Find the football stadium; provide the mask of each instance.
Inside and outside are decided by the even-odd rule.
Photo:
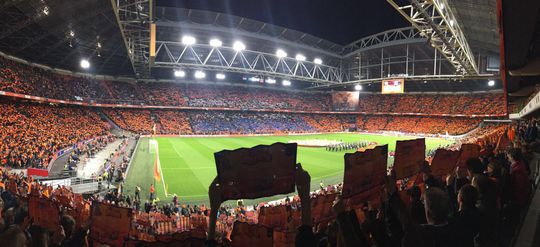
[[[540,247],[540,0],[380,0],[376,1],[264,0],[5,0],[0,3],[0,246],[143,246],[394,247]]]

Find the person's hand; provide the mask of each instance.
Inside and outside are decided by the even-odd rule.
[[[453,174],[449,174],[446,178],[446,185],[449,186],[453,183],[454,179],[455,178]]]
[[[28,230],[28,229],[33,223],[33,218],[30,217],[30,216],[26,216],[28,217],[25,217],[20,227],[22,228],[20,229],[24,231]]]
[[[209,195],[210,205],[210,209],[209,226],[207,238],[209,240],[215,240],[216,225],[217,219],[217,213],[219,209],[222,202],[222,194],[220,185],[217,176],[212,182],[209,187],[208,193]]]
[[[396,191],[396,184],[394,178],[391,176],[387,176],[385,180],[385,188],[386,192],[389,196],[395,193]]]
[[[464,168],[462,166],[458,165],[455,170],[455,176],[458,178],[463,178]],[[466,170],[465,168],[465,172],[466,174]]]
[[[310,185],[311,178],[310,177],[309,173],[304,170],[303,169],[300,163],[298,163],[296,167],[295,176],[295,180],[298,193],[301,200],[305,199],[305,198],[309,199]]]
[[[221,188],[217,176],[212,182],[209,187],[208,194],[209,194],[210,206],[212,210],[218,210],[222,202],[222,197]]]
[[[332,208],[336,215],[340,215],[341,213],[345,212],[345,205],[344,201],[341,196],[342,195],[337,195],[339,196],[336,196],[335,200],[334,200]]]
[[[54,245],[61,245],[62,243],[66,237],[65,232],[62,226],[59,225],[56,231],[55,230],[51,239],[51,243]]]
[[[297,164],[295,174],[295,180],[298,193],[301,203],[302,214],[301,218],[302,222],[302,225],[307,226],[312,226],[311,202],[310,195],[310,183],[311,179],[309,174],[304,170],[302,168],[301,164]]]

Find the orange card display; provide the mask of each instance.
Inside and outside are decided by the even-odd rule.
[[[58,228],[60,221],[59,210],[57,206],[53,201],[46,198],[41,198],[33,196],[30,196],[28,200],[29,216],[34,219],[34,224],[45,228],[54,233]]]
[[[235,150],[224,150],[214,154],[219,182],[221,187],[223,200],[240,199],[253,199],[281,194],[285,194],[294,192],[295,184],[294,176],[296,164],[297,148],[297,143],[275,143],[271,145],[261,145],[251,148],[243,148]]]
[[[461,149],[461,154],[458,165],[461,166],[465,166],[465,162],[470,158],[478,158],[480,155],[480,146],[476,144],[462,144]]]
[[[258,220],[259,220],[259,224],[267,227],[276,228],[280,228],[285,226],[287,222],[288,214],[289,207],[285,205],[276,205],[278,206],[265,207],[261,207],[259,211],[259,215]]]
[[[388,152],[388,145],[378,146],[373,149],[368,149],[362,152],[349,153],[344,155],[345,164],[342,194],[343,198],[349,198],[383,184],[386,176]]]
[[[295,243],[296,233],[295,231],[287,231],[289,232],[284,231],[280,231],[276,229],[274,229],[273,238],[273,247],[296,247]]]
[[[409,177],[417,173],[421,170],[423,163],[425,160],[425,138],[411,140],[399,141],[396,142],[396,147],[394,163],[394,170],[396,175],[396,179],[401,179]]]
[[[443,149],[437,149],[433,159],[431,163],[430,170],[431,168],[431,174],[436,177],[442,177],[452,172],[456,167],[461,155],[461,151],[455,151]]]
[[[273,247],[273,229],[269,228],[259,225],[255,225],[237,221],[234,224],[233,229],[231,235],[232,247],[250,247],[254,246],[261,247]]]
[[[91,215],[92,221],[90,237],[98,242],[112,246],[122,246],[129,235],[131,224],[131,209],[94,202],[91,209]]]
[[[313,223],[318,223],[331,219],[335,218],[335,214],[332,209],[332,206],[335,199],[337,195],[336,193],[332,193],[330,194],[320,195],[315,198],[314,197],[311,201]]]

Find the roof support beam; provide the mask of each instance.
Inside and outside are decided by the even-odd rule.
[[[150,78],[149,50],[150,42],[150,24],[153,20],[153,0],[111,0],[111,2],[123,39],[126,50],[136,76],[136,78]]]
[[[287,57],[283,58],[278,57],[274,54],[265,53],[257,51],[246,50],[242,51],[236,51],[231,47],[212,47],[207,44],[203,44],[185,45],[180,42],[164,41],[157,41],[156,59],[153,67],[158,68],[179,68],[200,69],[222,71],[226,71],[292,79],[314,82],[320,82],[326,84],[340,84],[344,79],[343,70],[339,67],[335,67],[322,64],[316,64],[310,61],[298,61],[294,58]]]
[[[410,5],[401,5],[395,0],[386,0],[415,27],[423,36],[427,38],[430,42],[456,69],[456,71],[462,74],[475,75],[479,73],[473,54],[463,33],[459,25],[446,0],[409,0]]]

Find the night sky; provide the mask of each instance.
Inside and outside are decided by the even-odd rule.
[[[394,28],[409,26],[408,22],[384,0],[176,0],[157,0],[157,6],[179,7],[183,8],[205,10],[230,14],[273,24],[307,33],[340,44],[347,44],[363,37]]]

